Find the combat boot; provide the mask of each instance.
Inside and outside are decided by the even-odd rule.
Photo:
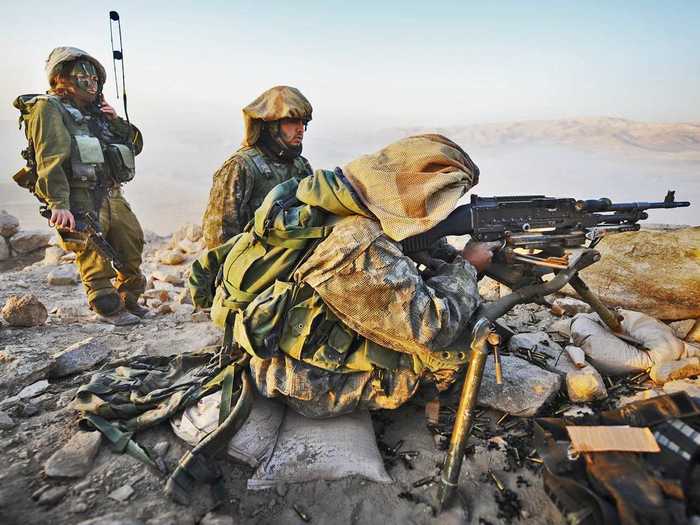
[[[142,319],[153,317],[152,313],[149,309],[139,305],[137,299],[135,299],[133,295],[125,292],[120,292],[120,296],[123,301],[124,305],[127,311],[136,316]]]
[[[90,307],[95,313],[98,320],[117,326],[122,326],[136,324],[141,321],[138,317],[124,309],[121,298],[115,293],[98,297],[89,302]]]

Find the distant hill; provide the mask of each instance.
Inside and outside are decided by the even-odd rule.
[[[508,122],[445,127],[436,129],[424,127],[400,128],[404,133],[416,133],[428,131],[438,131],[467,147],[498,147],[540,145],[562,145],[584,150],[616,153],[628,156],[661,158],[679,160],[700,160],[700,123],[647,123],[618,118],[601,117],[538,121]]]

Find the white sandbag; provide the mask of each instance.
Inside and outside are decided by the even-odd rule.
[[[255,468],[262,461],[267,458],[272,451],[281,425],[284,417],[285,406],[278,402],[261,396],[255,392],[255,397],[249,418],[231,440],[226,452],[235,459],[246,463]],[[221,390],[201,399],[197,404],[185,410],[181,415],[171,419],[171,425],[176,435],[189,444],[194,446],[210,432],[216,428],[218,421]]]
[[[306,418],[289,409],[286,413],[274,450],[269,460],[261,463],[248,483],[248,489],[263,489],[282,484],[304,482],[319,480],[333,480],[355,475],[377,482],[391,483],[392,479],[387,473],[377,446],[373,427],[368,411],[359,411],[343,416],[327,419],[312,419]]]
[[[657,364],[650,369],[650,378],[657,384],[663,385],[668,382],[675,380],[684,379],[700,375],[700,358],[696,357],[691,357],[675,361]]]
[[[571,337],[573,344],[582,348],[586,354],[587,358],[597,369],[606,374],[619,375],[647,370],[655,364],[672,361],[691,356],[698,355],[698,350],[677,338],[670,327],[654,318],[641,313],[627,310],[618,311],[623,317],[622,326],[624,334],[639,342],[645,350],[641,350],[617,337],[607,328],[596,314],[580,314],[574,317],[571,323]]]

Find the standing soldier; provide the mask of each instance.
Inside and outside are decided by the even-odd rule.
[[[214,175],[208,203],[203,219],[204,239],[209,250],[216,247],[242,231],[269,190],[278,184],[294,177],[302,178],[312,173],[310,163],[301,155],[303,138],[306,127],[312,116],[312,108],[309,102],[298,89],[287,86],[276,86],[266,91],[242,110],[244,121],[244,140],[241,148],[229,157]]]
[[[62,248],[76,252],[76,261],[91,309],[104,321],[119,325],[136,323],[149,312],[136,302],[145,289],[145,279],[140,270],[144,240],[141,226],[121,192],[121,185],[134,177],[134,155],[141,152],[143,144],[139,129],[117,116],[116,111],[103,99],[102,88],[106,80],[105,69],[97,60],[82,50],[71,47],[58,47],[51,52],[46,62],[46,72],[51,88],[46,95],[22,95],[13,103],[21,112],[29,145],[27,152],[29,178],[19,183],[30,189],[50,210],[50,225],[57,227]],[[120,261],[119,271],[115,271],[109,260],[80,234],[80,218],[86,214],[97,216],[104,239],[110,244]]]

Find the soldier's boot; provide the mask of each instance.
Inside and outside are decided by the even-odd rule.
[[[97,318],[104,322],[118,326],[130,325],[140,323],[140,318],[124,309],[121,299],[118,294],[114,293],[96,297],[89,302],[91,308],[95,313]]]
[[[132,314],[137,316],[142,319],[152,317],[152,313],[149,309],[139,305],[137,300],[134,295],[126,292],[120,292],[120,296],[123,301],[125,307],[128,312]]]

